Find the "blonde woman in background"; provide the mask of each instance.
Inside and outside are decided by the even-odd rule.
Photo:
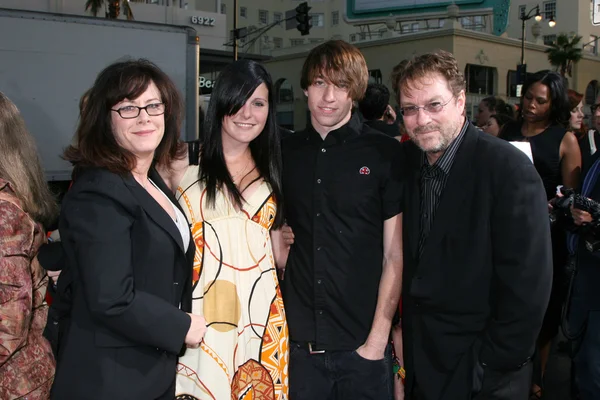
[[[46,321],[48,309],[45,299],[48,277],[38,262],[36,256],[39,248],[45,240],[44,227],[52,223],[57,214],[57,207],[45,181],[33,138],[27,131],[24,121],[17,108],[5,95],[0,92],[0,176],[0,322],[0,399],[24,398],[28,400],[48,400],[55,370],[55,363],[50,344],[42,335]]]

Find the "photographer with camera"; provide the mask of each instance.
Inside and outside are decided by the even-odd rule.
[[[575,368],[575,381],[580,393],[580,400],[596,399],[600,389],[600,291],[597,286],[600,281],[600,203],[600,182],[598,178],[600,171],[600,161],[598,158],[591,167],[583,182],[580,195],[572,194],[571,214],[573,228],[568,240],[568,249],[575,262],[574,278],[571,287],[571,294],[569,303],[568,336],[575,341],[573,360]]]

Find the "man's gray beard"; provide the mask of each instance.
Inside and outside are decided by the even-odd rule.
[[[414,133],[409,133],[409,136],[414,143],[424,152],[428,154],[433,154],[441,152],[446,150],[452,142],[458,135],[460,131],[458,127],[455,134],[451,137],[447,137],[442,134],[438,145],[433,149],[429,149],[427,150],[423,148],[415,138],[419,135]],[[441,128],[438,128],[438,130],[441,134]]]

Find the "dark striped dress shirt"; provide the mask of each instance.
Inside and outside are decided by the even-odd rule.
[[[436,211],[443,191],[446,185],[448,177],[458,149],[463,140],[469,122],[465,121],[461,130],[457,137],[451,142],[449,146],[440,158],[432,165],[430,165],[425,153],[423,153],[423,162],[420,174],[420,192],[421,196],[420,201],[420,211],[421,218],[420,225],[419,254],[421,254],[426,240],[433,224]]]

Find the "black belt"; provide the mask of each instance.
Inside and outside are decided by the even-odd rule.
[[[323,349],[319,349],[316,344],[317,343],[311,342],[303,342],[291,341],[292,345],[294,345],[307,351],[308,351],[308,353],[312,355],[317,354],[322,354],[326,352],[327,351]]]

